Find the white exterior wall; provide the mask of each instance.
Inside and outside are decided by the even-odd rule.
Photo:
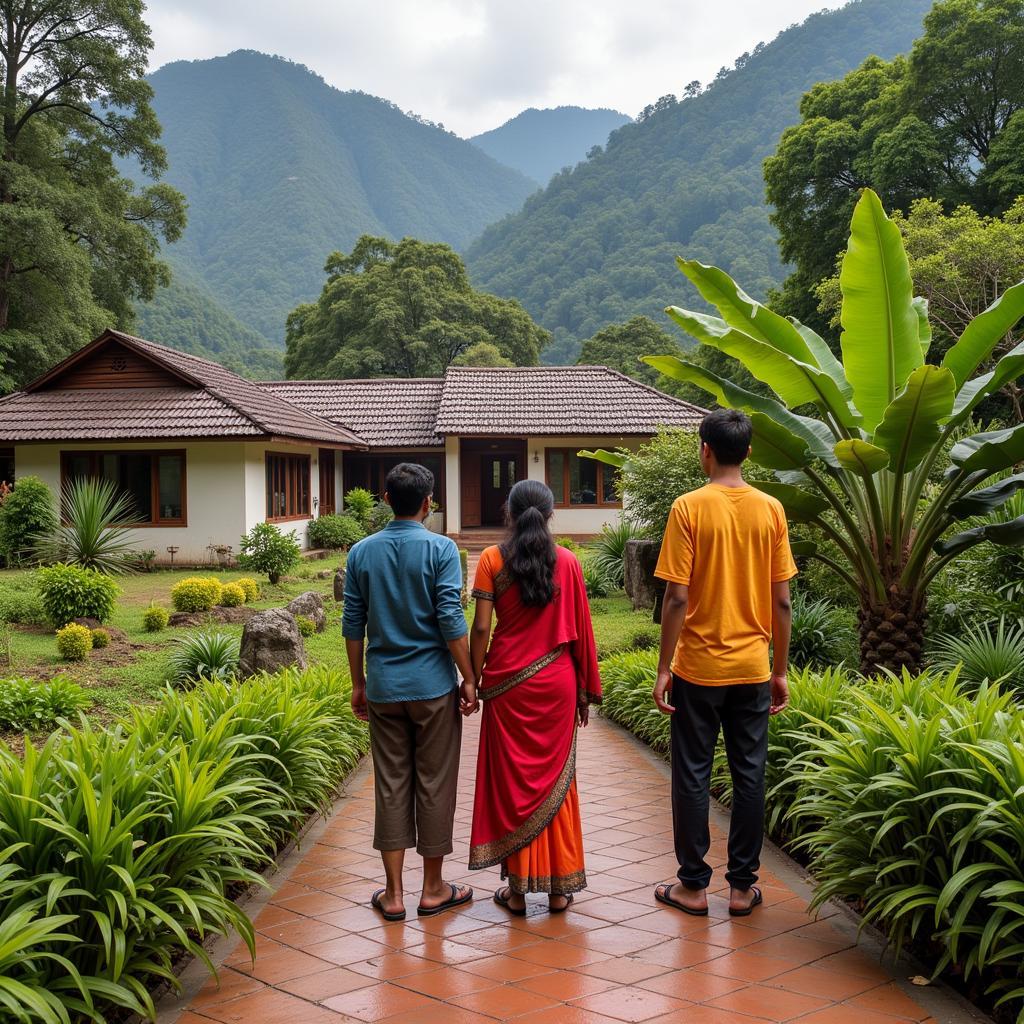
[[[458,534],[461,529],[461,500],[460,447],[459,438],[454,436],[447,436],[445,442],[445,480],[446,484],[445,507],[446,516],[445,527],[447,534]]]
[[[203,564],[216,559],[208,547],[212,544],[229,544],[237,554],[240,535],[246,531],[243,442],[156,443],[92,443],[33,444],[15,446],[16,476],[36,475],[43,480],[58,497],[60,486],[60,452],[67,451],[185,450],[186,456],[186,526],[150,526],[133,528],[133,541],[140,550],[153,549],[159,562],[169,562],[166,546],[176,546],[175,562],[181,564]]]
[[[284,444],[270,444],[259,442],[246,442],[244,446],[244,511],[245,527],[239,534],[249,531],[253,526],[266,520],[266,468],[265,457],[267,452],[310,455],[311,463],[311,511],[315,507],[314,499],[319,499],[319,482],[318,447],[314,445]],[[308,527],[313,515],[306,518],[273,523],[284,534],[294,531],[302,548],[309,548]],[[238,548],[238,539],[233,542],[236,555]],[[341,493],[336,491],[336,501]]]

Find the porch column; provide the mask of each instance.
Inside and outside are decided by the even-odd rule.
[[[461,510],[460,453],[459,437],[447,436],[445,440],[445,468],[446,490],[445,497],[446,529],[447,535],[458,535],[461,531]]]

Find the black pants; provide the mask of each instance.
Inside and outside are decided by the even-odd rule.
[[[675,708],[671,728],[672,802],[675,852],[680,866],[677,878],[689,889],[707,888],[713,871],[705,859],[710,847],[709,814],[709,784],[719,730],[723,733],[733,787],[733,800],[729,835],[727,881],[737,889],[746,890],[757,881],[763,838],[765,798],[765,774],[770,696],[770,683],[712,686],[691,684],[673,675],[671,702]]]

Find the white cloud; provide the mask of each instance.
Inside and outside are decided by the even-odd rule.
[[[664,93],[678,94],[692,78],[708,82],[722,65],[731,65],[738,55],[823,6],[841,6],[838,0],[663,0],[318,0],[150,0],[147,11],[155,42],[151,64],[154,68],[173,60],[205,58],[244,48],[279,54],[309,66],[335,87],[373,92],[467,136],[494,127],[528,106],[547,107],[567,104],[612,107],[632,115]]]

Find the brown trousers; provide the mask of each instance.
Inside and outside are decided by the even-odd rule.
[[[372,762],[374,766],[375,798],[374,848],[381,851],[415,848],[422,857],[446,856],[453,850],[453,831],[459,773],[462,722],[457,689],[436,699],[383,703],[368,702]]]

